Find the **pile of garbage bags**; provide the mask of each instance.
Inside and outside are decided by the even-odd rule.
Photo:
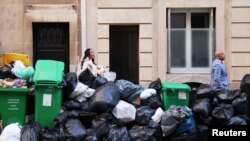
[[[208,85],[201,85],[197,90],[194,103],[190,107],[173,105],[165,110],[163,104],[161,97],[162,86],[159,78],[151,82],[147,88],[142,87],[127,80],[112,80],[106,77],[100,76],[94,76],[87,68],[78,76],[73,72],[66,73],[63,85],[63,95],[62,112],[53,120],[53,128],[44,127],[40,127],[39,123],[31,120],[21,127],[19,133],[15,132],[13,136],[17,136],[22,141],[113,141],[138,141],[161,141],[165,140],[176,141],[206,141],[208,137],[208,126],[213,125],[246,125],[250,122],[247,112],[247,88],[249,78],[245,78],[241,89],[231,90],[214,90]],[[0,139],[5,138],[5,134],[1,134]]]
[[[201,136],[200,140],[207,140],[207,131],[209,126],[214,126],[237,125],[249,125],[250,117],[249,107],[250,99],[249,100],[250,94],[248,90],[250,83],[250,75],[248,74],[243,77],[240,89],[230,90],[226,89],[222,89],[214,90],[208,85],[201,85],[197,90],[196,96],[196,100],[191,107],[194,114],[195,121],[197,125],[197,130]]]
[[[137,85],[127,80],[123,80],[107,81],[112,79],[99,76],[95,76],[87,69],[78,76],[73,72],[66,73],[63,85],[63,95],[62,112],[53,120],[53,128],[44,127],[40,127],[38,123],[32,120],[26,123],[21,127],[20,140],[30,141],[43,140],[59,141],[64,140],[76,141],[85,140],[102,140],[115,141],[120,140],[124,141],[141,140],[163,140],[163,135],[160,123],[162,113],[164,112],[163,105],[160,94],[161,94],[161,81],[158,79],[150,84],[151,85],[147,88]]]
[[[220,90],[211,90],[208,85],[207,86],[197,90],[197,96],[198,98],[198,94],[203,95],[202,98],[196,100],[192,107],[191,107],[194,113],[197,122],[208,125],[247,125],[247,109],[246,111],[247,105],[246,107],[247,101],[246,102],[247,96],[247,94],[243,92],[239,89],[233,90],[220,89]],[[210,89],[209,93],[207,89]]]

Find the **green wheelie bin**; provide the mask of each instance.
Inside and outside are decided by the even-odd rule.
[[[29,91],[29,89],[27,88],[0,88],[0,120],[1,118],[3,123],[3,127],[4,127],[12,123],[16,123],[17,122],[21,125],[23,125],[25,123],[26,115],[25,116],[26,110],[26,97]]]
[[[42,126],[40,127],[45,127],[52,128],[53,126],[53,120],[59,115],[61,107],[62,99],[62,86],[60,85],[63,80],[64,72],[64,63],[60,61],[50,60],[38,60],[35,67],[34,81],[35,83],[35,121],[36,121]]]
[[[180,83],[162,82],[162,97],[165,111],[166,110],[172,105],[181,106],[189,106],[189,94],[191,89],[189,85]]]

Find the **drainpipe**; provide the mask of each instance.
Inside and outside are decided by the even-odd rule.
[[[87,13],[86,8],[87,10],[86,6],[87,2],[86,4],[86,0],[81,0],[81,46],[82,44],[81,49],[81,54],[82,56],[87,46],[87,38],[86,40],[87,36],[87,24],[86,19]],[[79,59],[81,59],[80,57]]]

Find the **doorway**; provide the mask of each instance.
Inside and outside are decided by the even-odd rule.
[[[37,60],[42,59],[46,59],[60,61],[64,62],[65,65],[64,72],[65,73],[69,72],[69,23],[67,22],[47,22],[49,23],[41,22],[34,22],[33,24],[32,22],[33,32],[33,64],[35,65]]]
[[[124,79],[132,82],[136,84],[139,84],[139,27],[138,25],[128,26],[115,25],[111,25],[110,28],[110,63],[109,61],[110,67],[110,71],[112,71],[116,72],[117,76],[117,80],[122,79]]]

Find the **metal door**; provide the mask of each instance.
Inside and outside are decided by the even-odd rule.
[[[67,22],[55,22],[57,23],[51,22],[47,23],[41,22],[35,22],[31,25],[33,26],[33,63],[35,66],[36,61],[40,59],[47,59],[61,61],[65,63],[65,67],[64,71],[65,73],[69,72],[69,23]]]
[[[113,71],[117,73],[117,79],[123,79],[128,80],[136,84],[140,83],[139,82],[139,26],[123,26],[111,25],[110,28],[110,71]]]

